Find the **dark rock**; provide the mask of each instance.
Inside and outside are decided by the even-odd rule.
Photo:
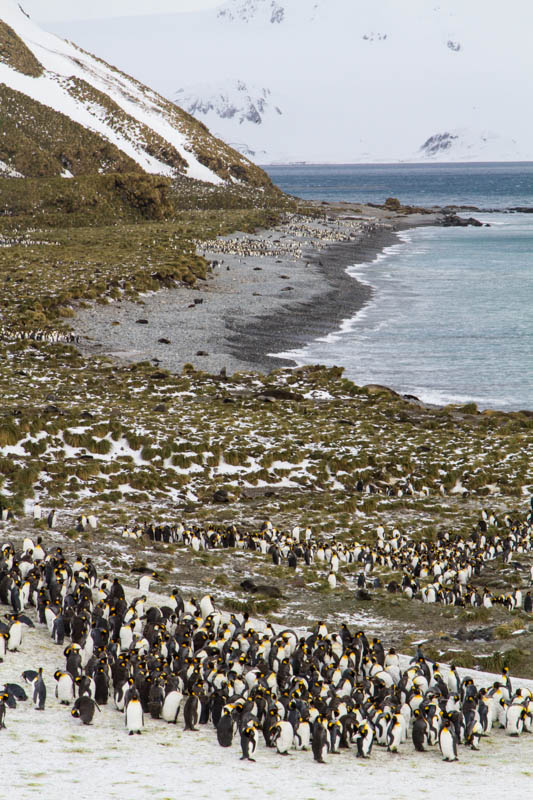
[[[480,221],[472,217],[466,218],[460,217],[455,214],[445,214],[444,218],[440,224],[444,227],[466,227],[470,226],[481,227],[484,225]]]
[[[280,590],[275,586],[266,584],[261,584],[256,587],[257,593],[267,596],[271,598],[281,598],[282,594]]]
[[[208,356],[209,354],[208,352],[201,350],[200,350],[196,352],[197,357],[198,356]]]
[[[213,497],[213,501],[217,503],[228,503],[229,499],[228,492],[223,489],[219,489],[214,492]]]
[[[166,405],[162,403],[160,403],[154,407],[154,411],[157,412],[165,412],[166,410]]]
[[[371,596],[369,592],[365,589],[361,588],[357,590],[356,595],[357,599],[361,600],[362,601],[369,601],[371,600]]]
[[[366,390],[368,394],[372,395],[383,394],[387,394],[396,397],[400,397],[400,395],[394,390],[389,387],[383,385],[377,384],[368,384],[361,387]]]
[[[241,581],[240,586],[243,590],[248,592],[255,593],[258,591],[258,587],[256,585],[252,580],[248,579],[243,579],[245,580]]]
[[[300,402],[304,400],[304,398],[302,394],[275,387],[266,386],[260,395],[267,398],[281,400],[291,400]]]
[[[158,342],[162,344],[169,344],[172,342],[168,339],[163,337],[159,339],[158,338]]]
[[[201,298],[195,298],[194,300],[194,304],[197,305],[201,304],[205,301]]]
[[[474,641],[478,640],[491,641],[493,638],[493,626],[488,628],[479,628],[468,630],[464,628],[460,628],[454,636],[461,641]]]
[[[153,380],[163,380],[167,378],[168,374],[164,372],[155,372],[148,377]]]
[[[148,320],[146,319],[138,319],[137,321],[136,319],[136,324],[144,324],[142,325],[148,324]]]
[[[388,197],[385,201],[384,206],[387,210],[396,211],[401,209],[402,205],[399,199],[394,197]]]

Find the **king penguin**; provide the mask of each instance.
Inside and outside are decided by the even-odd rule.
[[[357,750],[357,758],[369,758],[371,753],[374,737],[374,732],[371,725],[368,721],[358,726],[357,732],[356,742]]]
[[[86,695],[83,695],[76,699],[71,713],[73,717],[79,718],[84,725],[91,725],[94,715],[95,709],[101,710],[99,708],[92,698]]]
[[[230,747],[232,743],[234,732],[234,722],[232,716],[232,709],[228,706],[223,708],[223,712],[216,729],[218,743],[223,747]]]
[[[164,700],[161,712],[161,718],[168,723],[176,724],[178,718],[179,712],[183,697],[182,691],[177,690],[173,690],[168,692]]]
[[[319,716],[315,721],[313,726],[312,743],[313,759],[319,763],[326,763],[326,756],[329,750],[329,745],[327,731],[324,725],[328,723],[325,717]]]
[[[74,681],[72,675],[69,673],[58,670],[54,673],[54,677],[57,682],[55,691],[56,697],[62,705],[69,705],[74,699]]]
[[[46,688],[43,677],[43,669],[41,666],[35,679],[34,684],[33,700],[36,710],[45,710],[46,694]]]
[[[198,721],[200,713],[200,699],[195,692],[192,692],[187,698],[184,708],[184,714],[185,730],[197,731],[196,725]]]
[[[284,721],[280,721],[274,726],[274,730],[272,736],[272,740],[279,754],[284,755],[288,755],[288,752],[292,745],[294,734],[293,728],[290,722]]]
[[[257,732],[254,724],[250,724],[241,730],[241,743],[242,755],[241,760],[247,760],[255,762],[255,759],[251,757],[255,752],[257,744]]]
[[[457,751],[457,738],[452,724],[449,719],[444,719],[439,734],[439,747],[444,760],[449,762],[458,760]]]
[[[133,690],[125,710],[125,725],[128,730],[130,736],[136,733],[140,735],[141,731],[144,726],[144,715],[138,691],[137,690]]]

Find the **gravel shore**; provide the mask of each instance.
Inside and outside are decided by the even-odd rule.
[[[292,363],[269,355],[302,346],[311,340],[337,329],[342,321],[354,315],[371,297],[371,289],[348,275],[345,269],[350,265],[372,261],[383,248],[398,241],[395,231],[421,224],[436,224],[436,215],[396,217],[367,209],[356,216],[347,205],[327,207],[328,220],[320,221],[292,217],[283,225],[254,235],[238,234],[219,239],[213,249],[203,253],[215,265],[205,281],[199,281],[196,287],[164,290],[143,297],[140,302],[118,302],[79,311],[74,322],[75,333],[80,336],[80,349],[87,354],[106,354],[123,361],[151,360],[174,372],[180,372],[187,362],[206,372],[258,370],[265,372]]]

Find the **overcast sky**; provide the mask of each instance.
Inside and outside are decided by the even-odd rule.
[[[93,19],[123,16],[170,13],[185,11],[192,11],[215,7],[222,4],[223,0],[93,0],[89,3],[84,0],[20,0],[20,5],[32,18],[35,22],[58,21],[65,21],[79,19]]]

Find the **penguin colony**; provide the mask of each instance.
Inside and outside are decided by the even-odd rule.
[[[123,714],[126,733],[141,735],[146,715],[175,725],[182,717],[185,731],[197,731],[200,724],[213,726],[219,745],[226,748],[239,741],[242,760],[252,760],[260,742],[281,754],[308,749],[319,764],[331,755],[353,747],[358,758],[369,758],[375,744],[394,754],[405,748],[408,738],[419,752],[439,745],[443,760],[456,761],[460,744],[478,750],[482,738],[489,735],[493,726],[501,726],[510,737],[533,731],[533,695],[527,688],[514,691],[507,668],[491,687],[478,688],[471,676],[460,678],[454,666],[445,671],[419,651],[403,668],[393,648],[386,651],[379,638],[368,639],[363,630],[351,632],[345,624],[335,633],[320,622],[307,634],[287,629],[276,632],[270,624],[254,623],[247,615],[224,617],[214,606],[212,597],[206,594],[199,603],[184,600],[176,589],[163,606],[148,606],[146,593],[127,601],[121,581],[106,574],[99,577],[90,557],[69,562],[59,547],[48,554],[25,539],[25,548],[17,552],[11,542],[2,547],[0,561],[0,601],[10,609],[0,632],[2,660],[23,646],[23,625],[34,625],[24,611],[32,609],[40,626],[46,626],[52,639],[63,649],[64,663],[54,672],[56,698],[83,724],[92,725],[103,706],[110,704]],[[45,712],[47,689],[43,669],[25,671],[21,677],[30,685],[34,708]],[[11,682],[0,691],[0,725],[5,726],[6,709],[28,699],[25,689]],[[154,575],[142,575],[138,588],[146,592]]]
[[[489,608],[497,604],[510,609],[522,608],[527,612],[533,611],[533,600],[530,592],[524,593],[519,589],[496,595],[485,588],[481,591],[470,582],[480,578],[484,565],[500,557],[505,565],[511,563],[513,557],[533,550],[533,513],[507,515],[501,521],[484,509],[476,528],[467,539],[451,533],[440,534],[437,541],[414,542],[397,529],[387,533],[382,526],[378,527],[374,547],[356,542],[346,543],[335,540],[323,541],[313,536],[309,527],[303,531],[297,526],[289,533],[279,531],[269,522],[257,533],[242,533],[234,526],[224,529],[192,527],[187,529],[181,524],[146,524],[141,527],[123,530],[124,538],[148,537],[151,541],[182,544],[196,550],[239,548],[269,554],[275,565],[324,567],[327,571],[327,580],[331,589],[336,589],[336,575],[344,564],[362,564],[356,583],[361,591],[382,586],[378,574],[380,570],[402,572],[401,582],[391,581],[385,586],[390,593],[403,592],[407,597],[428,603]],[[500,532],[488,533],[489,527]],[[533,583],[533,571],[529,579]]]
[[[364,233],[369,233],[375,230],[376,224],[355,220],[327,218],[327,228],[319,221],[313,224],[308,218],[293,214],[286,214],[282,225],[278,226],[270,235],[258,237],[222,238],[212,241],[195,241],[197,248],[204,253],[232,255],[243,258],[250,257],[267,257],[286,260],[300,260],[304,254],[303,243],[296,241],[300,239],[312,240],[305,244],[309,247],[328,243],[349,241]]]
[[[533,509],[525,515],[506,515],[500,520],[484,508],[476,528],[467,539],[451,533],[439,534],[437,542],[429,541],[414,542],[397,529],[387,533],[382,525],[377,528],[375,546],[321,539],[314,536],[309,528],[303,530],[297,526],[289,533],[278,530],[268,521],[258,533],[245,533],[232,526],[225,528],[187,528],[182,524],[146,524],[123,529],[122,538],[141,539],[145,537],[154,542],[174,543],[189,547],[195,551],[215,549],[245,549],[270,555],[274,565],[285,564],[291,568],[310,566],[325,568],[330,589],[336,589],[338,574],[344,564],[361,564],[361,570],[357,577],[357,585],[361,597],[368,597],[367,590],[382,587],[379,570],[402,572],[401,582],[391,581],[385,586],[389,593],[401,592],[409,598],[429,604],[436,603],[466,607],[491,607],[497,604],[511,610],[522,608],[527,614],[533,611],[532,593],[518,588],[495,595],[486,587],[481,589],[471,583],[480,581],[484,564],[501,557],[504,564],[521,565],[512,558],[533,550]],[[80,532],[97,528],[98,522],[94,514],[80,514],[76,520],[76,530]],[[53,508],[47,515],[48,528],[56,527],[57,513]],[[0,521],[8,521],[12,516],[10,509],[0,506]],[[34,519],[41,519],[44,512],[37,502],[33,510]],[[528,579],[533,584],[533,568]],[[488,533],[489,527],[500,532]]]
[[[7,341],[20,341],[25,340],[40,341],[52,343],[79,343],[80,337],[75,334],[63,331],[52,329],[46,330],[42,329],[28,330],[22,330],[16,331],[2,326],[0,329],[0,340]]]

